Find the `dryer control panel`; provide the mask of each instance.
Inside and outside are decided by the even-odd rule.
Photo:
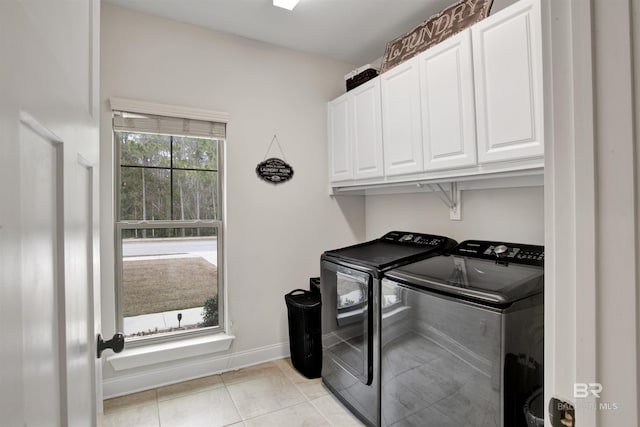
[[[543,246],[514,243],[486,241],[472,240],[467,240],[459,244],[452,252],[453,255],[465,256],[490,260],[494,260],[500,262],[510,262],[529,265],[544,266],[544,248]]]
[[[431,247],[437,247],[442,245],[450,239],[445,238],[447,237],[425,234],[412,232],[392,231],[382,236],[379,240],[402,244],[410,244]]]

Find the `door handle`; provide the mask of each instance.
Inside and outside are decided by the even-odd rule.
[[[97,343],[97,358],[101,358],[102,351],[108,348],[112,349],[114,353],[120,353],[124,348],[125,341],[123,333],[115,333],[111,340],[104,341],[100,334],[98,334]]]

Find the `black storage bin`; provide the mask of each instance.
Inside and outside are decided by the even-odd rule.
[[[350,78],[346,80],[346,88],[347,92],[357,87],[378,76],[378,71],[372,68],[369,68]]]
[[[291,359],[293,366],[303,375],[308,378],[317,378],[321,376],[322,360],[321,325],[321,304],[320,295],[301,289],[296,289],[285,295],[288,314],[289,336]]]

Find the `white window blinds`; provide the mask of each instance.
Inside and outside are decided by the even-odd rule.
[[[148,133],[192,137],[200,137],[216,139],[226,139],[226,123],[211,121],[171,117],[114,111],[113,122],[113,130],[117,132],[127,132]]]

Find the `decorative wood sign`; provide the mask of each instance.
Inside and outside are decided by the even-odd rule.
[[[283,183],[291,179],[294,173],[292,166],[280,159],[276,158],[269,158],[258,164],[256,170],[257,175],[262,179],[268,182],[275,184]]]
[[[461,0],[430,18],[409,32],[387,44],[381,67],[381,73],[386,71],[434,45],[480,21],[488,16],[493,0]]]

